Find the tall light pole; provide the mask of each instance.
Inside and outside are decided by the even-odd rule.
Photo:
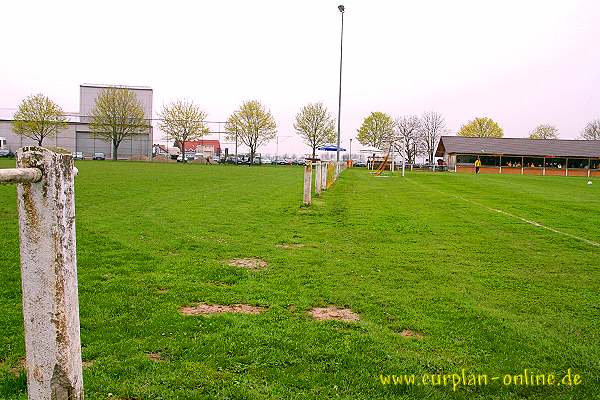
[[[339,5],[338,8],[341,14],[341,25],[340,48],[340,64],[339,85],[338,108],[337,134],[337,142],[336,157],[336,161],[339,162],[340,160],[340,129],[341,107],[341,95],[342,73],[342,66],[343,44],[343,18],[345,9],[343,5]]]

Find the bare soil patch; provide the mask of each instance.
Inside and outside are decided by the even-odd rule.
[[[159,293],[163,294],[168,292],[169,290],[166,288],[160,287],[162,288],[158,288],[157,291],[156,289],[157,293]]]
[[[25,371],[26,373],[26,358],[21,358],[19,361],[18,366],[17,366],[10,368],[10,371],[14,376],[19,377],[22,371]]]
[[[282,244],[277,244],[276,247],[282,249],[298,249],[303,248],[306,246],[304,244],[298,243],[284,243]]]
[[[147,353],[146,355],[149,360],[156,362],[158,362],[162,360],[162,357],[160,353],[152,352],[151,353]]]
[[[403,329],[400,333],[401,336],[404,337],[411,337],[422,338],[423,336],[423,334],[422,333],[413,331],[409,329]]]
[[[201,303],[192,307],[180,307],[179,312],[184,315],[206,315],[228,313],[257,314],[264,312],[267,308],[243,304],[224,305],[214,304],[209,304]]]
[[[88,368],[94,365],[95,361],[96,360],[86,360],[82,361],[82,367],[84,368]]]
[[[243,268],[251,270],[258,270],[263,269],[267,267],[267,263],[265,260],[258,258],[239,258],[235,259],[231,259],[226,263],[231,266]]]
[[[318,308],[314,308],[309,311],[309,313],[314,319],[319,320],[337,320],[350,322],[354,321],[358,321],[360,318],[358,314],[349,309],[341,309],[334,306],[328,306],[330,307]]]

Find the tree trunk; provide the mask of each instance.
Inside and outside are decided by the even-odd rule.
[[[312,157],[313,161],[315,160],[316,148],[316,146],[313,146],[312,151]]]
[[[186,163],[187,161],[186,155],[185,152],[185,140],[184,140],[180,141],[181,148],[182,162],[182,163]]]
[[[38,144],[41,148],[42,147],[43,137],[44,136],[40,136],[40,138],[38,140]]]
[[[112,156],[112,160],[115,161],[117,160],[117,156],[118,148],[119,145],[116,140],[113,140],[113,147]]]

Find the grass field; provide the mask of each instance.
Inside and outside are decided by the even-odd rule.
[[[373,399],[377,398],[488,399],[592,399],[600,393],[600,247],[593,245],[600,242],[600,180],[588,187],[584,178],[409,173],[408,177],[373,178],[363,169],[346,170],[332,189],[308,207],[302,207],[302,168],[290,167],[245,167],[86,161],[78,164],[80,173],[76,180],[77,236],[81,324],[86,399],[159,399]],[[26,399],[25,376],[18,364],[24,356],[15,187],[0,186],[0,399]],[[501,378],[484,386],[427,386],[385,385],[380,380],[388,375],[415,374],[418,384],[423,374],[458,374],[462,370]],[[504,374],[522,374],[524,369],[561,377],[570,369],[582,377],[579,386],[503,386]],[[246,303],[269,308],[260,315],[181,316],[178,307],[199,302],[227,304]],[[354,323],[312,320],[306,313],[311,307],[330,305],[352,308],[362,319]],[[226,260],[237,257],[261,257],[270,264],[264,271],[250,271],[228,266]],[[519,217],[550,227],[565,234],[529,224]],[[400,333],[407,328],[423,337],[404,337]],[[275,245],[293,243],[305,246],[285,249]],[[149,360],[147,353],[160,353],[161,361]],[[1,161],[0,167],[12,167],[14,162]]]

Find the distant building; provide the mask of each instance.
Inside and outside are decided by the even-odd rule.
[[[475,159],[481,159],[481,173],[539,175],[568,176],[600,176],[600,141],[545,139],[509,138],[484,138],[472,137],[444,136],[440,139],[435,156],[443,158],[450,171],[461,172],[473,172]]]
[[[134,92],[142,105],[149,125],[147,132],[123,140],[118,149],[118,157],[124,159],[147,157],[151,157],[153,132],[151,127],[152,118],[153,92],[151,88],[134,86],[100,85],[82,84],[80,88],[80,98],[79,113],[68,113],[69,122],[66,129],[59,132],[56,137],[49,137],[44,140],[44,147],[60,147],[72,152],[83,152],[85,158],[90,158],[96,152],[103,152],[107,158],[112,158],[112,146],[110,142],[101,138],[95,138],[91,132],[89,124],[91,112],[94,107],[96,99],[101,90],[110,87],[126,88]],[[18,148],[29,145],[38,145],[35,141],[15,134],[12,129],[12,119],[0,119],[0,136],[6,138],[8,150],[15,153]]]
[[[201,139],[199,140],[189,141],[185,142],[185,152],[186,156],[193,157],[200,155],[206,158],[211,158],[215,156],[220,157],[221,153],[221,149],[219,140],[207,140]],[[181,148],[180,143],[175,141],[174,146]]]

